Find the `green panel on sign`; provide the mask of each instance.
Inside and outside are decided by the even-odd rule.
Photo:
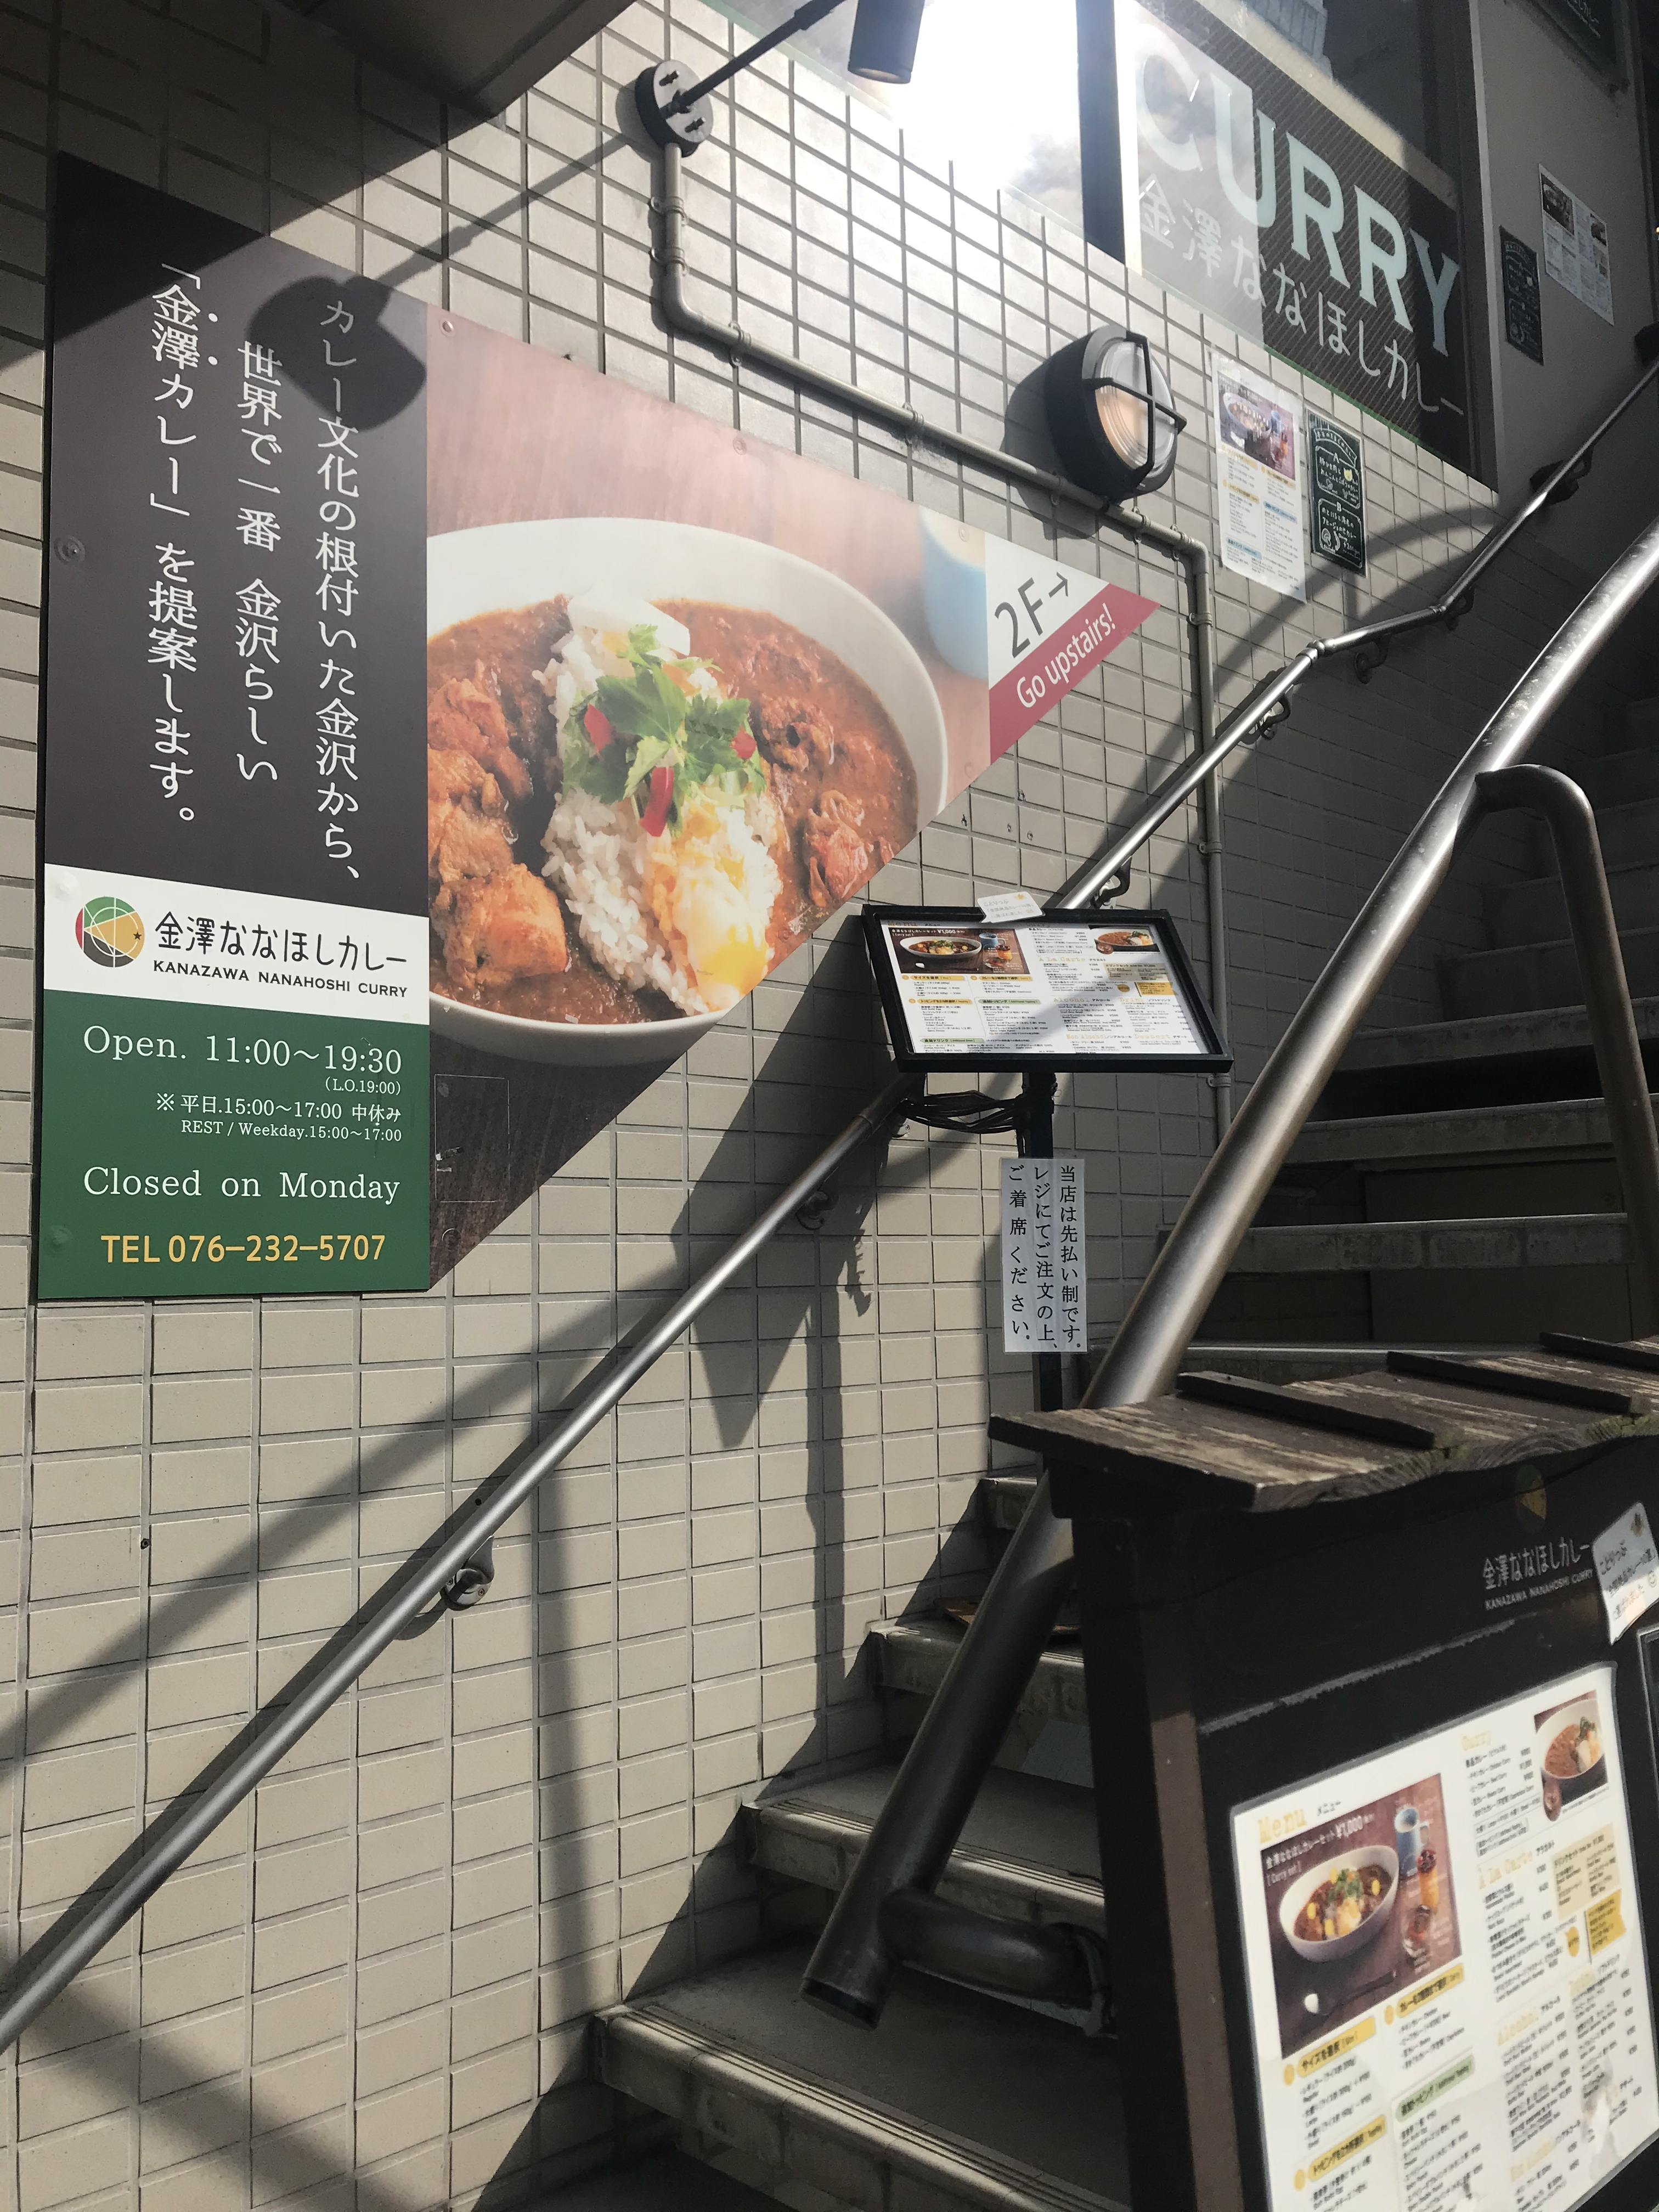
[[[43,1079],[54,1110],[43,1127],[37,1267],[40,1299],[423,1290],[428,1285],[428,1035],[423,1026],[279,1012],[257,1012],[48,991],[43,1000]]]

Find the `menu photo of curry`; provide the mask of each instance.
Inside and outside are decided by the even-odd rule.
[[[901,974],[1025,976],[1029,970],[1015,930],[969,925],[932,924],[925,929],[901,924],[889,927],[896,965]]]
[[[1599,1698],[1592,1690],[1534,1716],[1534,1755],[1544,1813],[1552,1823],[1559,1820],[1565,1808],[1606,1786],[1607,1773]]]
[[[1431,1775],[1329,1820],[1281,1838],[1261,1850],[1261,1869],[1283,2055],[1286,2057],[1328,2039],[1333,2031],[1375,2007],[1390,2010],[1413,1985],[1443,1971],[1462,1952],[1440,1778]]]
[[[428,394],[428,744],[431,1020],[439,1035],[489,1054],[583,1069],[661,1063],[683,1053],[897,856],[989,759],[983,539],[960,528],[943,562],[912,505],[561,360],[446,317],[431,336]]]

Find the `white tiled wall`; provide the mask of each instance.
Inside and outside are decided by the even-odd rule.
[[[447,129],[438,104],[248,0],[0,0],[0,1416],[6,1656],[17,1734],[2,1896],[25,1944],[88,1887],[629,1323],[654,1307],[873,1085],[879,1064],[862,954],[846,927],[828,930],[425,1299],[27,1310],[34,811],[47,149],[65,148],[1028,544],[1048,527],[993,477],[969,476],[663,331],[651,307],[650,167],[627,120],[627,84],[668,42],[662,11],[643,4],[495,122]],[[398,1645],[28,2037],[0,2100],[8,2141],[0,2203],[218,2212],[251,2205],[465,2206],[501,2171],[603,2156],[614,2115],[585,2075],[584,2017],[609,1998],[750,1942],[757,1907],[729,1841],[739,1796],[790,1765],[859,1754],[878,1732],[857,1661],[866,1622],[981,1561],[968,1510],[994,1393],[1019,1401],[1029,1378],[987,1343],[995,1149],[908,1136],[853,1176],[824,1237],[786,1237],[599,1431],[502,1542],[488,1602]],[[982,206],[910,164],[884,123],[776,58],[745,79],[687,177],[696,296],[712,313],[993,441],[1032,416],[1028,380],[1060,339],[1126,306],[1122,273],[1024,208]],[[1569,576],[1526,554],[1455,638],[1407,647],[1367,690],[1339,671],[1308,690],[1287,729],[1231,767],[1227,833],[1234,1027],[1248,1079],[1433,786],[1571,593]],[[1016,882],[1051,889],[1183,747],[1191,718],[1183,604],[1168,562],[1069,534],[1058,550],[1160,601],[1145,630],[894,863],[883,889],[945,900]],[[1367,422],[1373,567],[1367,591],[1326,580],[1305,611],[1218,577],[1223,700],[1231,704],[1290,650],[1437,576],[1489,520],[1488,495]],[[1189,1080],[1086,1079],[1063,1092],[1059,1139],[1088,1152],[1093,1319],[1109,1328],[1210,1144],[1210,1096]],[[1134,282],[1127,297],[1194,422],[1159,514],[1212,534],[1200,317]],[[1433,956],[1482,942],[1472,866],[1391,987],[1394,1018],[1433,1013]],[[1202,953],[1202,882],[1186,817],[1153,842],[1152,879]],[[727,27],[690,0],[674,9],[673,51],[696,62],[725,50]],[[1513,863],[1513,835],[1495,828],[1477,865]]]

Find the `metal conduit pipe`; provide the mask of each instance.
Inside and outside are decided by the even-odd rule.
[[[657,301],[669,327],[773,373],[798,389],[813,392],[870,420],[883,423],[911,444],[927,444],[945,454],[1037,492],[1058,507],[1062,501],[1095,516],[1098,526],[1168,555],[1185,568],[1188,589],[1188,622],[1195,705],[1196,746],[1188,769],[1211,756],[1214,743],[1213,640],[1209,549],[1200,539],[1109,503],[1064,477],[956,431],[932,423],[909,405],[892,402],[756,338],[738,326],[706,316],[688,299],[681,149],[671,145],[662,151],[662,190],[654,205],[661,219],[661,246],[653,254],[661,270]],[[1068,908],[1086,906],[1184,798],[1201,787],[1200,855],[1205,878],[1211,1004],[1223,1036],[1228,1027],[1223,873],[1222,803],[1218,779],[1200,765],[1163,811],[1146,818],[1145,828],[1111,868],[1090,866],[1087,895],[1073,896],[1070,884],[1048,904]],[[1218,1140],[1231,1120],[1231,1074],[1214,1078]]]
[[[1290,1147],[1366,1010],[1443,880],[1478,801],[1476,778],[1521,759],[1594,657],[1659,575],[1659,521],[1646,530],[1568,618],[1466,753],[1382,878],[1287,1029],[1200,1181],[1084,1396],[1085,1406],[1143,1402],[1168,1390],[1206,1310]],[[1054,1515],[1045,1472],[910,1747],[860,1858],[839,1895],[802,1981],[803,1996],[869,2027],[878,2022],[897,1959],[882,1929],[882,1907],[896,1891],[935,1887],[1050,1632],[1073,1574],[1072,1529]]]
[[[428,1554],[390,1583],[367,1619],[210,1783],[181,1818],[169,1826],[49,1948],[19,1962],[0,2002],[0,2051],[12,2045],[32,2022],[416,1617],[439,1596],[519,1508],[853,1151],[902,1115],[922,1086],[921,1078],[896,1075],[625,1355],[567,1410],[553,1433],[504,1474]]]

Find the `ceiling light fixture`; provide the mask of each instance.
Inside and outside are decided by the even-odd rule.
[[[807,0],[793,15],[722,67],[695,82],[688,66],[670,59],[641,70],[635,86],[636,107],[647,134],[660,147],[676,146],[689,154],[709,139],[713,127],[712,94],[774,48],[828,15],[842,0]],[[902,84],[910,82],[925,0],[859,0],[847,68],[852,75],[877,82]]]
[[[1045,412],[1056,452],[1071,478],[1113,503],[1163,486],[1174,471],[1178,438],[1187,422],[1175,409],[1170,387],[1144,337],[1119,325],[1107,325],[1073,341],[1050,358],[1044,376]]]

